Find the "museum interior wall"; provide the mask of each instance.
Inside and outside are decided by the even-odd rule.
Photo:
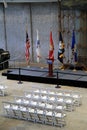
[[[31,46],[30,49],[31,58],[31,62],[35,62],[36,64],[36,44],[37,36],[36,31],[38,28],[40,41],[41,59],[40,63],[47,63],[46,58],[48,57],[49,49],[49,43],[50,31],[52,31],[54,44],[54,52],[55,60],[54,64],[56,64],[60,61],[57,60],[58,47],[59,39],[59,20],[60,18],[58,10],[58,3],[55,2],[51,3],[8,3],[8,5],[6,9],[2,3],[0,5],[0,48],[11,51],[10,52],[10,56],[11,54],[10,60],[21,61],[25,62],[25,53],[26,33],[26,27],[27,29]],[[64,62],[66,63],[70,63],[71,61],[71,52],[72,54],[71,48],[72,38],[72,34],[73,28],[75,31],[75,35],[77,48],[78,60],[80,62],[87,64],[87,16],[87,12],[85,11],[69,9],[71,10],[63,10],[62,8],[61,13],[61,17],[62,33],[63,39],[65,46],[65,57]]]

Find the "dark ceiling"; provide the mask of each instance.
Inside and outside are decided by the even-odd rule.
[[[62,2],[61,3],[62,8],[69,9],[73,9],[80,10],[87,11],[87,0],[58,0]]]

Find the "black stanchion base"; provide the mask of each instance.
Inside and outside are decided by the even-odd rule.
[[[60,87],[62,86],[59,85],[55,86],[55,88],[62,88]]]
[[[55,75],[49,75],[49,74],[45,77],[55,77]]]
[[[18,84],[22,84],[24,82],[20,81],[19,80]]]

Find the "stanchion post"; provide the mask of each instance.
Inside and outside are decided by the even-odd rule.
[[[22,84],[21,79],[21,68],[19,68],[19,80],[18,84]]]
[[[58,70],[57,72],[57,86],[56,84],[55,88],[60,88],[59,81],[58,82],[59,79],[58,74]]]

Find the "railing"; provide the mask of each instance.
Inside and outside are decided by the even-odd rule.
[[[10,69],[11,71],[16,70],[18,71],[16,72],[18,76],[17,79],[20,81],[17,83],[21,84],[22,83],[22,79],[21,78],[23,74],[25,73],[27,76],[27,72],[28,74],[29,75],[28,71],[29,73],[30,71],[30,75],[31,75],[32,77],[31,72],[33,73],[33,72],[37,73],[37,76],[40,77],[45,77],[45,76],[46,74],[47,76],[46,75],[47,78],[51,78],[55,77],[53,78],[55,78],[57,82],[54,83],[58,85],[56,86],[59,87],[58,76],[58,70],[57,72],[53,72],[53,76],[54,77],[52,77],[49,77],[49,70],[47,69],[48,70],[40,69],[34,69],[33,67],[33,70],[30,66],[30,68],[19,68],[21,67],[17,68],[11,68],[13,67],[9,68],[8,73]],[[43,73],[39,75],[38,74],[38,73]],[[35,76],[34,74],[33,76]],[[24,70],[24,73],[23,72]]]

